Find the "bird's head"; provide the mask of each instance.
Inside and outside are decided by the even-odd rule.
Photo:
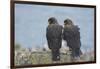
[[[52,17],[48,19],[49,25],[52,24],[57,24],[58,23],[56,18]]]

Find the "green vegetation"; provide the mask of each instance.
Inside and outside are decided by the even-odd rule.
[[[41,49],[41,51],[37,50],[38,51],[28,51],[30,50],[26,48],[22,48],[18,43],[15,47],[15,64],[18,65],[27,65],[34,64],[32,65],[39,64],[52,64],[53,63],[51,59],[52,55],[51,57],[51,52],[44,49]],[[61,55],[61,60],[57,63],[68,63],[73,61],[70,59],[70,53],[68,52],[66,53],[61,53],[60,57]],[[93,53],[86,53],[88,54],[83,54],[80,59],[81,60],[76,61],[79,62],[92,61],[94,60]]]
[[[21,49],[21,45],[19,44],[15,44],[15,49],[16,51],[20,49]]]

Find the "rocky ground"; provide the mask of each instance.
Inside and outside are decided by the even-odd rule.
[[[53,63],[51,59],[51,52],[52,51],[43,49],[41,50],[37,50],[31,51],[28,49],[20,48],[22,49],[19,49],[15,50],[15,64],[18,65],[27,65],[34,64],[32,65],[39,64],[52,64]],[[76,62],[79,62],[92,61],[94,60],[94,54],[92,50],[91,52],[83,53],[85,54],[81,55],[80,59]],[[68,63],[72,62],[70,58],[70,53],[67,48],[66,52],[67,50],[67,54],[65,51],[64,52],[62,48],[61,55],[60,54],[61,58],[61,60],[57,63]]]

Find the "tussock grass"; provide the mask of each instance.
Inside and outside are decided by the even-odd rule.
[[[18,52],[15,56],[15,65],[27,65],[32,64],[34,65],[37,64],[35,65],[40,64],[53,64],[52,60],[51,59],[52,57],[51,52],[45,51],[41,51],[43,52],[26,52],[28,53],[21,52],[19,55]],[[92,54],[86,53],[88,54],[83,54],[77,62],[81,62],[90,61],[94,61],[94,57],[92,52]],[[72,62],[70,58],[71,58],[69,53],[62,53],[60,54],[61,60],[57,63],[68,63]],[[23,55],[22,56],[22,54],[23,54]]]

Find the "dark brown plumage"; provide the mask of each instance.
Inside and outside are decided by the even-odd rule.
[[[60,56],[59,49],[61,48],[62,40],[62,26],[58,24],[56,19],[55,18],[51,18],[48,20],[49,24],[46,30],[46,36],[48,44],[49,49],[51,49],[52,53],[52,60],[55,61],[60,60]]]
[[[74,57],[80,57],[80,56],[82,53],[80,49],[81,46],[80,35],[79,29],[80,30],[77,25],[76,27],[70,19],[66,19],[64,22],[64,29],[63,34],[63,38],[67,43],[67,44],[71,50],[72,52],[71,56]]]

